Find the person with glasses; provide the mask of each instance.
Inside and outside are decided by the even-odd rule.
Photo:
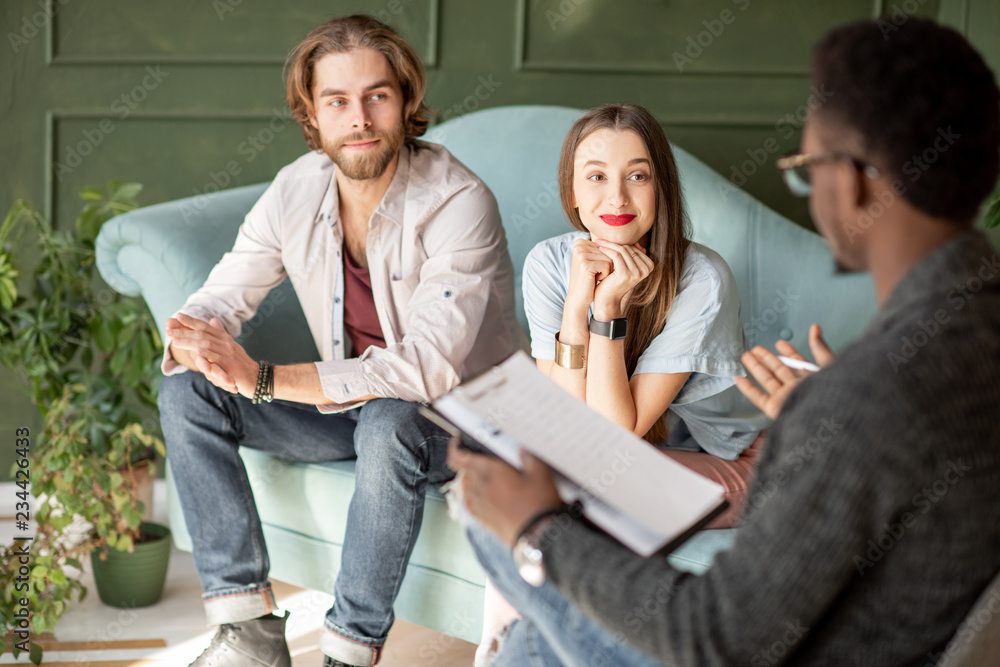
[[[785,182],[792,194],[801,197],[808,197],[812,191],[811,178],[811,169],[813,165],[842,161],[849,163],[862,174],[871,179],[877,179],[881,173],[873,166],[866,164],[860,159],[842,151],[832,151],[817,155],[804,153],[789,155],[777,160],[776,165],[781,171]]]
[[[1000,176],[1000,89],[981,56],[954,30],[912,15],[887,36],[878,21],[862,21],[830,30],[813,51],[812,82],[834,94],[806,120],[799,153],[778,163],[794,193],[808,197],[811,216],[830,249],[839,272],[870,271],[879,308],[865,334],[817,372],[799,376],[766,350],[754,347],[742,360],[762,386],[748,396],[764,410],[777,415],[749,494],[761,496],[744,518],[733,546],[702,575],[679,572],[661,557],[641,558],[561,506],[547,466],[528,455],[521,471],[493,459],[451,447],[449,464],[459,472],[465,507],[476,519],[469,532],[493,581],[524,616],[511,627],[494,665],[873,665],[936,665],[975,602],[1000,569],[1000,433],[996,418],[1000,393],[1000,259],[987,238],[973,227],[980,207]],[[532,562],[535,586],[521,580],[514,562]],[[810,457],[801,456],[802,443],[821,436],[825,446]]]

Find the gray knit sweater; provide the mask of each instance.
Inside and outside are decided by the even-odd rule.
[[[976,231],[956,236],[923,260],[902,280],[860,340],[843,351],[834,364],[806,380],[792,393],[772,430],[749,496],[747,515],[732,550],[718,556],[713,567],[701,577],[676,571],[662,558],[642,558],[578,521],[568,529],[551,528],[543,538],[547,574],[555,586],[608,628],[645,652],[670,665],[932,665],[981,591],[1000,568],[1000,260],[987,239]]]

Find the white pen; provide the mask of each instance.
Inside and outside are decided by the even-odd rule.
[[[798,369],[816,372],[820,370],[820,367],[810,362],[789,357],[788,356],[778,355],[779,360],[783,362],[787,366],[794,369]]]

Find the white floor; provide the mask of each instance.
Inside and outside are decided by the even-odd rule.
[[[43,665],[54,667],[89,665],[93,667],[126,667],[130,665],[185,666],[199,654],[214,634],[214,628],[207,628],[200,599],[201,591],[191,554],[173,548],[166,585],[161,601],[151,607],[125,610],[105,606],[99,599],[87,564],[82,579],[89,592],[83,601],[72,606],[64,615],[55,631],[55,642],[45,650]],[[389,637],[380,667],[454,667],[472,664],[475,645],[402,621],[397,621]],[[287,633],[295,667],[319,667],[322,663],[318,640],[324,612],[332,603],[332,596],[274,582],[279,605],[291,612]],[[154,490],[154,521],[167,524],[165,486],[159,479]],[[0,527],[0,539],[8,543],[15,533],[13,521],[5,518]],[[8,652],[0,657],[0,664],[30,664],[23,655],[16,662]],[[0,496],[14,498],[14,485],[0,484]],[[3,504],[0,516],[9,517],[14,513]]]

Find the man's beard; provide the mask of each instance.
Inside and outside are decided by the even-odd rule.
[[[353,180],[367,180],[381,177],[402,146],[405,136],[401,126],[397,131],[391,132],[372,131],[355,133],[335,140],[322,139],[323,150],[345,176]],[[344,148],[345,144],[376,140],[381,140],[376,148],[353,156],[348,153],[349,149]]]

